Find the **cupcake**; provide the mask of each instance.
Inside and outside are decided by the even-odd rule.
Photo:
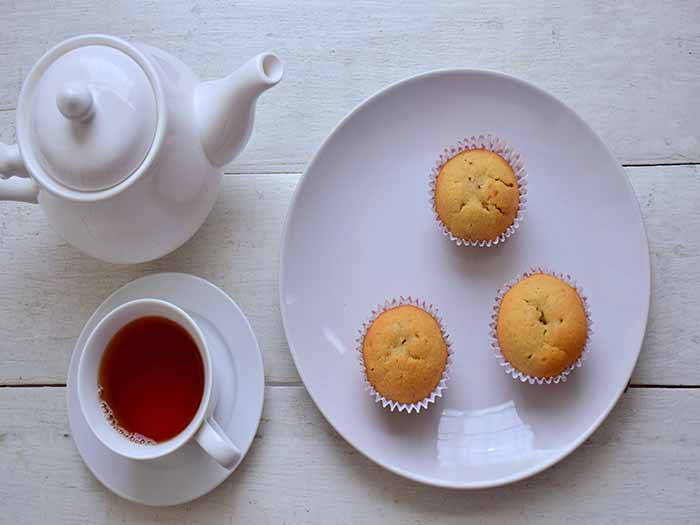
[[[426,304],[410,299],[388,303],[364,327],[359,348],[367,386],[373,396],[385,406],[410,411],[425,408],[439,396],[445,387],[450,356],[450,350],[446,335],[437,317]]]
[[[496,138],[485,136],[464,141],[441,156],[433,173],[431,188],[434,213],[445,234],[458,244],[477,246],[490,246],[503,241],[514,233],[520,222],[525,202],[525,174],[520,157]]]
[[[509,287],[501,296],[492,330],[492,337],[502,363],[513,377],[532,383],[547,383],[565,381],[568,374],[580,365],[590,334],[590,322],[588,316],[586,300],[566,277],[537,270],[527,274],[515,284]]]

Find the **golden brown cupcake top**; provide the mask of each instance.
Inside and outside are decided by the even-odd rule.
[[[414,403],[428,397],[439,384],[446,366],[448,354],[447,345],[442,335],[440,325],[432,315],[420,308],[410,305],[402,305],[384,311],[371,324],[364,338],[362,346],[366,375],[369,382],[385,398],[401,403]]]
[[[483,149],[462,151],[444,164],[437,177],[435,188],[435,210],[441,221],[455,237],[472,241],[493,240],[506,231],[513,223],[520,205],[520,198],[517,178],[508,162],[496,153]]]
[[[582,301],[575,289],[558,278],[545,274],[535,274],[520,281],[507,292],[503,298],[498,312],[496,330],[499,346],[503,355],[513,367],[533,377],[543,378],[557,376],[577,360],[583,351],[587,338],[588,323]]]

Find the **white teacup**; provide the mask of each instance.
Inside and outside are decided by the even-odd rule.
[[[125,303],[108,313],[97,325],[89,336],[78,365],[78,396],[82,412],[88,425],[97,438],[107,447],[119,455],[136,460],[151,460],[173,453],[192,439],[196,440],[202,449],[225,468],[232,468],[240,457],[241,453],[212,417],[216,402],[211,356],[203,334],[193,319],[180,308],[168,302],[155,299],[140,299]],[[204,392],[197,412],[184,430],[169,440],[155,444],[140,444],[129,439],[112,426],[104,414],[98,390],[98,377],[101,358],[111,338],[127,323],[145,316],[159,316],[174,321],[189,333],[194,340],[201,356],[204,370]]]

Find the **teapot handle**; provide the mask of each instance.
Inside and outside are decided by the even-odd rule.
[[[9,200],[26,202],[31,203],[38,203],[38,187],[34,181],[29,176],[26,170],[17,145],[8,145],[0,142],[0,200]],[[15,180],[6,180],[14,176],[19,178]]]

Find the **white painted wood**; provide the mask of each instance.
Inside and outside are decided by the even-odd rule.
[[[700,192],[700,165],[670,168],[628,168],[627,172],[634,187],[643,213],[650,248],[653,278],[651,309],[644,345],[632,383],[657,384],[700,385],[700,361],[697,356],[700,343],[700,215],[698,211],[698,196]]]
[[[696,523],[700,459],[700,389],[630,389],[601,430],[569,458],[539,476],[504,489],[464,493],[422,487],[385,472],[354,451],[323,420],[300,385],[286,345],[279,315],[276,284],[280,232],[291,196],[300,173],[324,137],[353,106],[387,84],[433,68],[468,67],[500,70],[536,83],[571,105],[598,131],[623,164],[700,162],[700,105],[695,103],[700,84],[700,5],[697,1],[651,2],[620,1],[604,7],[594,0],[571,2],[482,0],[478,5],[449,0],[434,3],[358,1],[191,1],[149,2],[12,0],[0,3],[0,140],[13,142],[16,99],[27,70],[44,51],[62,39],[84,32],[105,32],[159,46],[180,57],[205,79],[223,75],[265,48],[277,51],[286,63],[286,77],[278,87],[261,97],[256,128],[248,149],[226,170],[231,173],[280,173],[225,177],[219,203],[200,232],[176,253],[153,263],[128,267],[105,264],[82,255],[59,239],[36,207],[2,202],[0,208],[0,523],[453,523],[544,523],[581,522]],[[167,509],[151,509],[130,504],[103,489],[82,464],[69,435],[63,388],[1,388],[2,384],[63,384],[74,340],[93,309],[113,290],[139,276],[160,271],[182,271],[204,276],[230,293],[247,313],[260,340],[269,384],[267,395],[264,417],[255,446],[239,472],[210,495],[188,505]],[[700,336],[700,223],[695,196],[700,195],[700,166],[628,168],[646,222],[655,274],[654,295],[647,337],[633,383],[700,386],[697,353]]]
[[[228,170],[242,173],[301,171],[318,145],[342,116],[367,96],[390,83],[427,70],[450,67],[486,68],[503,71],[536,83],[570,104],[599,132],[623,163],[700,162],[700,106],[696,102],[700,79],[700,4],[694,0],[667,2],[618,1],[605,6],[594,0],[572,2],[483,0],[477,4],[448,0],[437,3],[414,2],[269,0],[141,2],[16,0],[0,2],[0,109],[15,108],[21,83],[29,68],[44,51],[66,37],[87,32],[106,32],[160,46],[180,57],[204,77],[222,76],[251,56],[265,49],[275,49],[286,63],[286,77],[278,87],[261,97],[255,134],[248,149]]]
[[[63,241],[52,231],[39,207],[0,202],[0,348],[3,364],[0,368],[0,383],[63,383],[73,345],[82,326],[94,310],[112,291],[142,275],[164,271],[179,271],[201,276],[221,287],[235,299],[247,315],[258,337],[264,357],[267,377],[273,381],[297,381],[298,377],[289,356],[281,324],[277,296],[277,277],[279,242],[286,209],[299,175],[260,175],[251,177],[225,176],[218,203],[202,229],[182,248],[170,255],[151,263],[128,266],[107,264],[85,256]]]
[[[15,143],[15,110],[10,111],[0,111],[0,141],[7,143]]]
[[[184,247],[159,261],[135,266],[110,265],[82,255],[52,232],[40,210],[27,204],[0,203],[0,354],[4,362],[0,370],[0,384],[30,384],[63,383],[73,345],[85,321],[100,302],[115,289],[139,276],[159,271],[181,271],[205,277],[231,294],[250,318],[264,354],[266,377],[270,383],[295,382],[299,379],[287,348],[278,308],[277,279],[279,241],[286,211],[299,174],[225,176],[219,201],[203,228]],[[640,384],[699,385],[697,346],[700,340],[700,218],[695,197],[700,194],[700,166],[630,168],[626,169],[640,202],[647,227],[655,273],[653,306],[646,341],[632,382]]]
[[[301,387],[267,387],[263,420],[250,453],[239,471],[209,495],[189,504],[163,509],[153,509],[132,504],[110,493],[95,480],[81,461],[69,434],[63,388],[0,388],[0,497],[3,523],[63,523],[67,524],[128,523],[133,525],[154,522],[174,524],[258,523],[419,524],[425,523],[460,524],[468,522],[513,524],[608,523],[697,523],[700,452],[699,391],[630,389],[601,429],[578,450],[555,467],[527,481],[504,488],[470,492],[450,491],[421,486],[386,472],[356,452],[330,428]]]

